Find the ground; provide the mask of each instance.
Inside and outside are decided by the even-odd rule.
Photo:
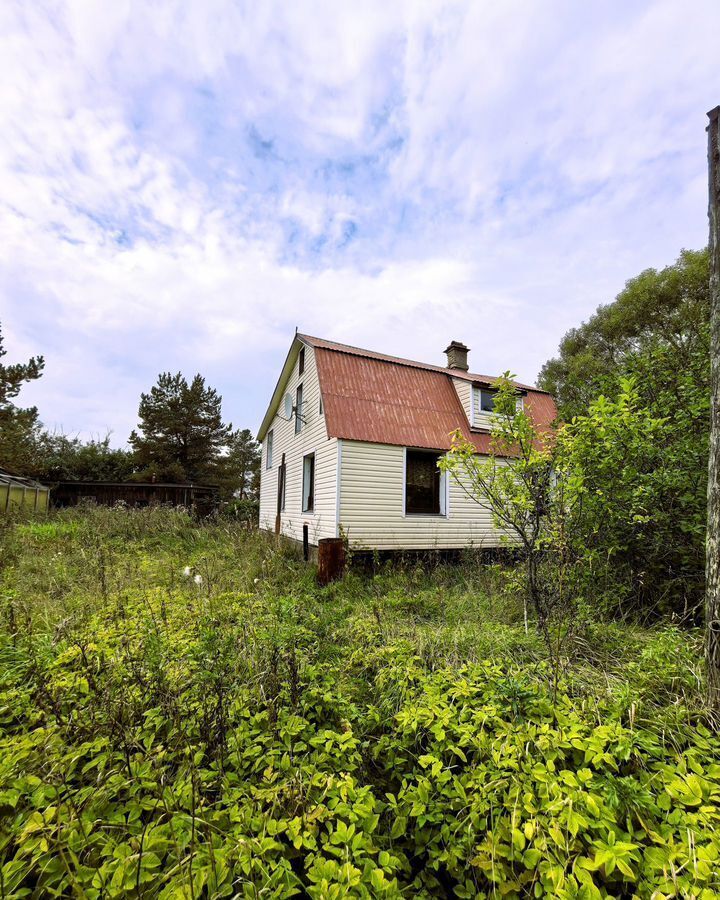
[[[179,511],[89,509],[0,526],[0,897],[194,897],[716,897],[720,891],[720,744],[702,717],[702,636],[660,623],[651,628],[588,621],[565,649],[561,672],[554,672],[531,622],[526,632],[522,605],[507,571],[469,556],[456,564],[371,565],[322,590],[315,585],[314,570],[267,536],[227,522],[201,526]]]

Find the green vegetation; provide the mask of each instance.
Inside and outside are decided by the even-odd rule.
[[[91,509],[5,527],[0,533],[0,896],[5,897],[522,897],[716,897],[720,889],[720,742],[703,723],[702,637],[698,631],[585,622],[564,645],[556,697],[543,643],[532,623],[526,634],[511,572],[469,556],[461,565],[404,564],[351,573],[340,583],[319,590],[310,568],[263,536],[233,524],[199,526],[178,511]]]
[[[601,306],[592,318],[563,336],[557,357],[545,363],[538,384],[555,395],[561,418],[568,423],[576,416],[584,422],[581,431],[599,443],[578,443],[576,458],[597,489],[594,521],[598,528],[590,532],[598,566],[604,557],[607,563],[601,575],[612,604],[634,615],[670,615],[702,622],[704,582],[707,473],[710,421],[710,255],[707,250],[682,252],[675,263],[659,271],[650,268],[629,282],[613,303]],[[624,421],[637,427],[643,418],[652,426],[652,431],[624,434]],[[612,427],[603,435],[603,422],[609,415]],[[623,515],[629,503],[634,507],[634,515]]]

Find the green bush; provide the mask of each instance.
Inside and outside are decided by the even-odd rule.
[[[697,635],[670,628],[589,627],[569,664],[554,698],[540,640],[524,627],[496,572],[476,565],[385,568],[375,576],[357,572],[327,588],[316,588],[312,569],[267,537],[229,522],[203,526],[174,511],[91,510],[14,527],[0,577],[0,897],[491,897],[715,897],[720,889],[720,742],[706,730],[699,712]]]

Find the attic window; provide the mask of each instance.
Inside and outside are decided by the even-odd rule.
[[[273,436],[274,438],[273,428],[267,432],[266,451],[266,468],[271,469],[273,465]]]
[[[304,372],[305,362],[305,349],[306,348],[302,347],[299,352],[298,369],[298,375],[302,376]]]
[[[405,491],[405,515],[445,515],[446,506],[445,502],[446,482],[445,475],[438,467],[438,462],[442,454],[430,451],[406,449]]]
[[[481,388],[477,389],[478,411],[481,413],[490,413],[494,412],[494,405],[496,392],[488,389]]]
[[[301,433],[303,421],[302,417],[303,415],[303,385],[299,384],[296,389],[295,432],[296,434]]]

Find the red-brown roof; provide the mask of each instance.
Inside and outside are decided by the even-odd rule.
[[[444,375],[448,374],[448,368],[384,354],[303,334],[298,333],[297,338],[317,349],[325,349],[357,356],[389,362],[399,365],[439,372]],[[498,376],[490,376],[466,372],[454,368],[452,375],[463,380],[491,385],[498,381]],[[515,386],[523,390],[530,390],[540,393],[546,393],[533,386],[514,381]]]
[[[496,380],[391,357],[298,334],[299,339],[314,347],[328,436],[350,440],[446,450],[451,446],[451,433],[459,429],[467,439],[474,443],[480,453],[489,453],[491,434],[472,429],[452,381],[454,377],[491,384]],[[548,427],[557,415],[551,395],[523,385],[527,410],[540,427]]]

